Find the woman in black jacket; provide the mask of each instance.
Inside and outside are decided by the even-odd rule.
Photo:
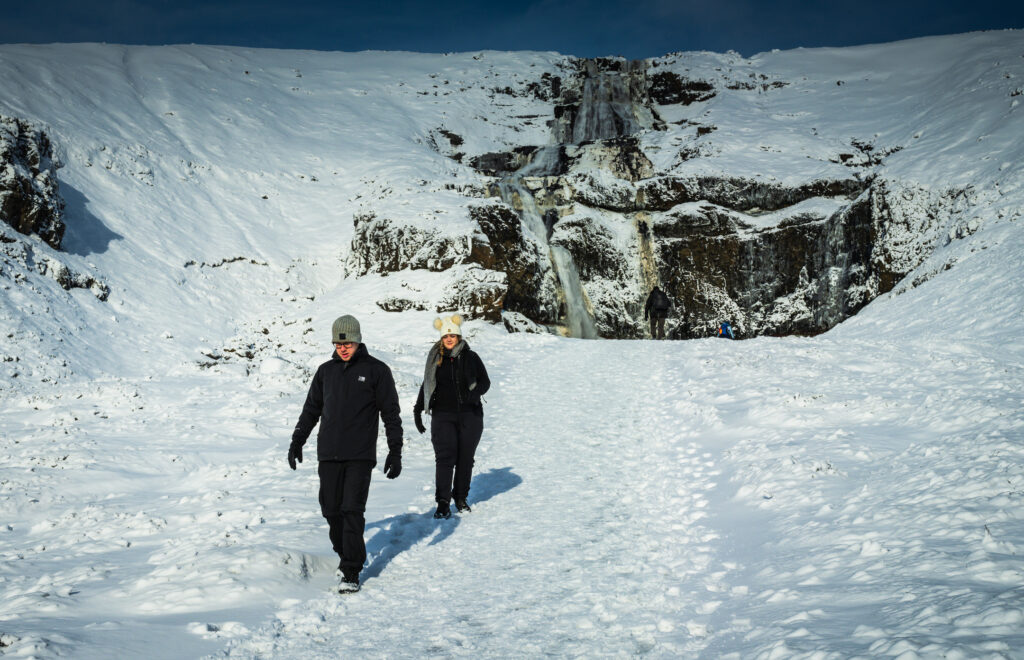
[[[457,510],[461,513],[472,511],[467,503],[475,452],[483,432],[483,412],[481,398],[489,389],[490,383],[485,367],[479,357],[462,338],[462,317],[457,314],[450,317],[434,319],[434,326],[442,336],[428,353],[424,376],[414,408],[415,424],[420,433],[427,431],[421,419],[424,410],[431,415],[431,441],[434,448],[436,465],[435,518],[447,518],[451,516],[450,502],[454,498]]]

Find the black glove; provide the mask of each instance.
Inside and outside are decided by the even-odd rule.
[[[288,451],[288,462],[291,469],[297,470],[296,461],[299,463],[303,462],[302,451],[302,446],[296,442],[292,442]]]
[[[394,479],[400,475],[402,468],[401,459],[401,455],[396,453],[390,452],[385,459],[384,472],[387,478]]]
[[[422,421],[422,409],[414,409],[414,415],[415,425],[420,434],[426,433],[426,429]]]

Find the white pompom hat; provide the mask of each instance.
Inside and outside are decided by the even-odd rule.
[[[449,317],[436,318],[434,322],[434,327],[439,331],[441,336],[449,334],[454,334],[461,337],[462,333],[461,326],[463,322],[463,318],[459,314],[455,314]]]

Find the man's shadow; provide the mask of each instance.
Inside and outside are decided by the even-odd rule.
[[[379,529],[367,545],[367,554],[371,559],[370,564],[362,572],[362,579],[377,577],[396,556],[433,535],[428,545],[440,543],[449,537],[461,522],[460,516],[456,515],[447,520],[434,520],[432,511],[420,514],[406,513],[366,524],[366,529]],[[474,478],[471,485],[470,504],[478,504],[509,491],[522,483],[522,478],[511,471],[511,466],[498,469],[493,469]]]

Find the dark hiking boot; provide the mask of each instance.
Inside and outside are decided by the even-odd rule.
[[[456,498],[455,501],[456,508],[459,513],[468,513],[472,511],[465,498]]]
[[[447,502],[438,502],[437,508],[433,516],[436,519],[447,519],[451,517],[451,513],[450,504]]]
[[[343,594],[348,594],[358,592],[360,589],[360,583],[357,575],[343,575],[338,588],[338,593]]]

